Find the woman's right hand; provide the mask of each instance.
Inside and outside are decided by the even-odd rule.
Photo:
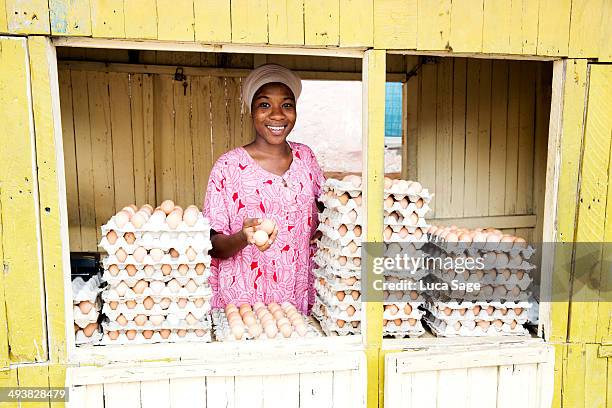
[[[255,244],[254,239],[254,234],[257,229],[257,226],[263,221],[259,218],[245,218],[243,221],[242,233],[243,237],[247,244]]]

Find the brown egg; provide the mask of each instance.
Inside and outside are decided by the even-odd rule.
[[[348,315],[351,316],[353,316],[356,311],[356,309],[351,305],[352,306],[348,306],[346,310]]]
[[[341,266],[342,266],[346,265],[347,261],[347,257],[345,256],[340,256],[339,258],[338,256],[338,261]]]
[[[135,308],[137,304],[136,301],[132,300],[127,300],[125,303],[127,308],[129,309],[133,309]]]
[[[351,295],[354,300],[358,300],[360,296],[360,292],[356,290],[352,290],[354,291],[351,291]]]
[[[493,306],[488,306],[486,310],[487,314],[492,315],[494,313],[495,309]]]
[[[127,324],[127,318],[122,314],[121,314],[117,316],[116,321],[119,325],[124,326]]]
[[[206,269],[204,264],[202,263],[198,263],[197,265],[196,263],[195,270],[197,275],[201,275],[204,274],[205,270]]]
[[[86,337],[91,337],[94,332],[95,331],[96,331],[98,327],[98,323],[96,322],[95,322],[88,324],[84,329],[83,327],[83,332]]]
[[[351,253],[355,254],[359,249],[359,248],[355,242],[353,241],[352,241],[348,244],[348,248]]]
[[[485,332],[490,326],[490,322],[488,321],[481,320],[477,322],[477,326],[481,327]]]
[[[110,230],[106,235],[106,238],[109,244],[114,245],[116,242],[118,238],[117,234],[114,230]]]
[[[133,340],[136,336],[137,333],[136,330],[131,329],[126,331],[126,335],[129,340]]]
[[[205,304],[206,300],[207,299],[202,298],[198,298],[194,300],[194,305],[198,308],[200,308]]]
[[[182,309],[185,308],[188,302],[188,299],[184,298],[180,298],[177,303],[178,307]]]
[[[117,306],[118,306],[118,302],[116,301],[111,301],[108,303],[110,308],[112,309],[110,310],[116,310]]]
[[[171,333],[171,330],[167,329],[163,329],[159,332],[162,339],[168,339]]]
[[[182,276],[186,276],[188,272],[189,268],[188,265],[184,264],[180,264],[178,267],[178,273]]]
[[[272,314],[275,320],[278,320],[284,317],[284,313],[280,310],[276,309]]]
[[[523,279],[524,275],[524,271],[517,271],[516,273],[516,277],[520,282]]]
[[[155,248],[150,250],[149,254],[153,260],[153,261],[158,262],[161,260],[164,254],[164,253],[161,249],[157,248]]]
[[[91,310],[93,306],[93,304],[89,301],[81,301],[78,306],[82,314],[88,314]]]
[[[186,336],[187,332],[187,330],[183,329],[178,329],[176,333],[177,333],[178,336],[182,338]]]
[[[144,272],[147,277],[151,277],[153,274],[155,270],[155,268],[151,265],[145,265],[144,268]]]
[[[348,231],[348,227],[347,229],[346,225],[343,224],[339,226],[338,231],[340,235],[340,236],[344,237]]]
[[[114,217],[114,220],[117,225],[119,228],[123,228],[130,220],[131,216],[131,214],[126,211],[121,210],[123,211],[119,211]]]
[[[454,310],[449,307],[445,307],[447,308],[442,309],[443,313],[448,316],[452,314],[453,311]]]
[[[393,233],[393,231],[388,225],[384,230],[384,238],[386,239],[390,239]]]
[[[345,297],[345,293],[342,291],[338,291],[337,293],[336,291],[336,296],[339,301],[343,301]]]
[[[116,331],[111,331],[107,332],[108,337],[112,340],[113,340],[117,339],[119,335],[119,331],[118,331],[114,330]]]
[[[134,317],[134,322],[139,326],[143,326],[147,321],[148,320],[146,315],[142,314],[139,314]]]
[[[476,316],[480,313],[481,309],[481,306],[477,305],[472,308],[473,315],[474,314]]]
[[[136,275],[137,271],[138,271],[136,267],[132,264],[127,264],[129,265],[126,265],[125,269],[128,275],[128,276],[132,276]]]
[[[113,264],[111,264],[110,266],[109,264],[108,270],[112,277],[113,276],[117,276],[119,272],[119,269],[117,265]]]
[[[162,273],[164,276],[168,276],[171,274],[172,270],[172,266],[169,264],[162,264],[161,269]]]
[[[503,324],[502,320],[496,319],[493,323],[495,327],[500,328],[504,325]]]
[[[180,255],[178,251],[174,248],[171,248],[168,253],[169,253],[170,257],[174,259],[178,258]]]
[[[169,214],[174,210],[175,206],[174,202],[171,200],[166,200],[162,202],[160,206],[161,209],[166,215]]]
[[[147,281],[143,280],[139,280],[134,286],[133,289],[136,294],[142,294],[149,285]]]
[[[143,337],[146,339],[151,339],[154,333],[152,330],[144,330],[142,333]]]
[[[187,258],[189,261],[193,261],[195,260],[197,256],[197,252],[191,247],[190,247],[186,250],[185,254]]]
[[[399,327],[400,325],[401,327],[402,321],[402,320],[398,318],[398,319],[393,320],[394,324]]]
[[[127,232],[124,234],[124,238],[127,244],[132,245],[136,241],[136,237],[134,233],[132,232]]]
[[[177,228],[180,223],[182,219],[182,214],[178,213],[180,212],[172,211],[166,218],[166,222],[169,228],[173,230]]]
[[[410,315],[412,311],[413,310],[411,305],[409,304],[407,304],[405,305],[403,310],[406,315]]]
[[[164,310],[168,309],[168,308],[171,303],[172,302],[170,298],[162,298],[159,303],[160,307]]]
[[[356,266],[360,266],[361,264],[361,258],[359,257],[354,257],[353,260],[353,264]]]
[[[155,303],[152,297],[148,296],[143,300],[143,304],[144,308],[148,310],[152,309]]]
[[[392,196],[388,196],[384,201],[384,207],[385,209],[389,209],[393,207],[394,204],[394,200]]]
[[[127,253],[123,248],[119,248],[115,253],[115,255],[118,261],[122,263],[127,259]]]
[[[192,313],[188,313],[186,317],[185,318],[186,322],[190,325],[193,325],[198,322],[198,320]]]
[[[284,325],[279,328],[279,329],[284,338],[289,338],[293,332],[291,325]]]

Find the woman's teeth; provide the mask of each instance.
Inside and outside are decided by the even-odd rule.
[[[267,126],[267,128],[271,130],[274,133],[278,133],[276,134],[283,132],[285,126]]]

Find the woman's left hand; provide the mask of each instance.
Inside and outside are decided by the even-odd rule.
[[[313,236],[310,241],[310,244],[316,244],[316,241],[320,239],[322,236],[322,232],[320,230],[316,230],[314,235]]]
[[[263,252],[270,248],[271,246],[274,242],[278,234],[278,227],[275,225],[274,229],[267,242],[262,246],[258,246],[256,245],[259,250]]]

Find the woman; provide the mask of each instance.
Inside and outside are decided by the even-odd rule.
[[[301,91],[301,80],[296,74],[279,65],[267,64],[256,68],[245,80],[242,95],[243,104],[250,110],[256,136],[253,142],[225,153],[216,162],[211,171],[204,207],[204,215],[210,220],[212,249],[210,253],[213,258],[210,282],[213,290],[212,307],[223,307],[229,303],[240,304],[261,301],[265,303],[289,301],[303,313],[307,313],[314,302],[312,259],[315,249],[313,243],[318,222],[316,200],[320,193],[324,177],[311,149],[305,145],[286,140],[296,122],[296,103]],[[270,219],[276,224],[268,241],[258,247],[252,237],[263,219]]]

